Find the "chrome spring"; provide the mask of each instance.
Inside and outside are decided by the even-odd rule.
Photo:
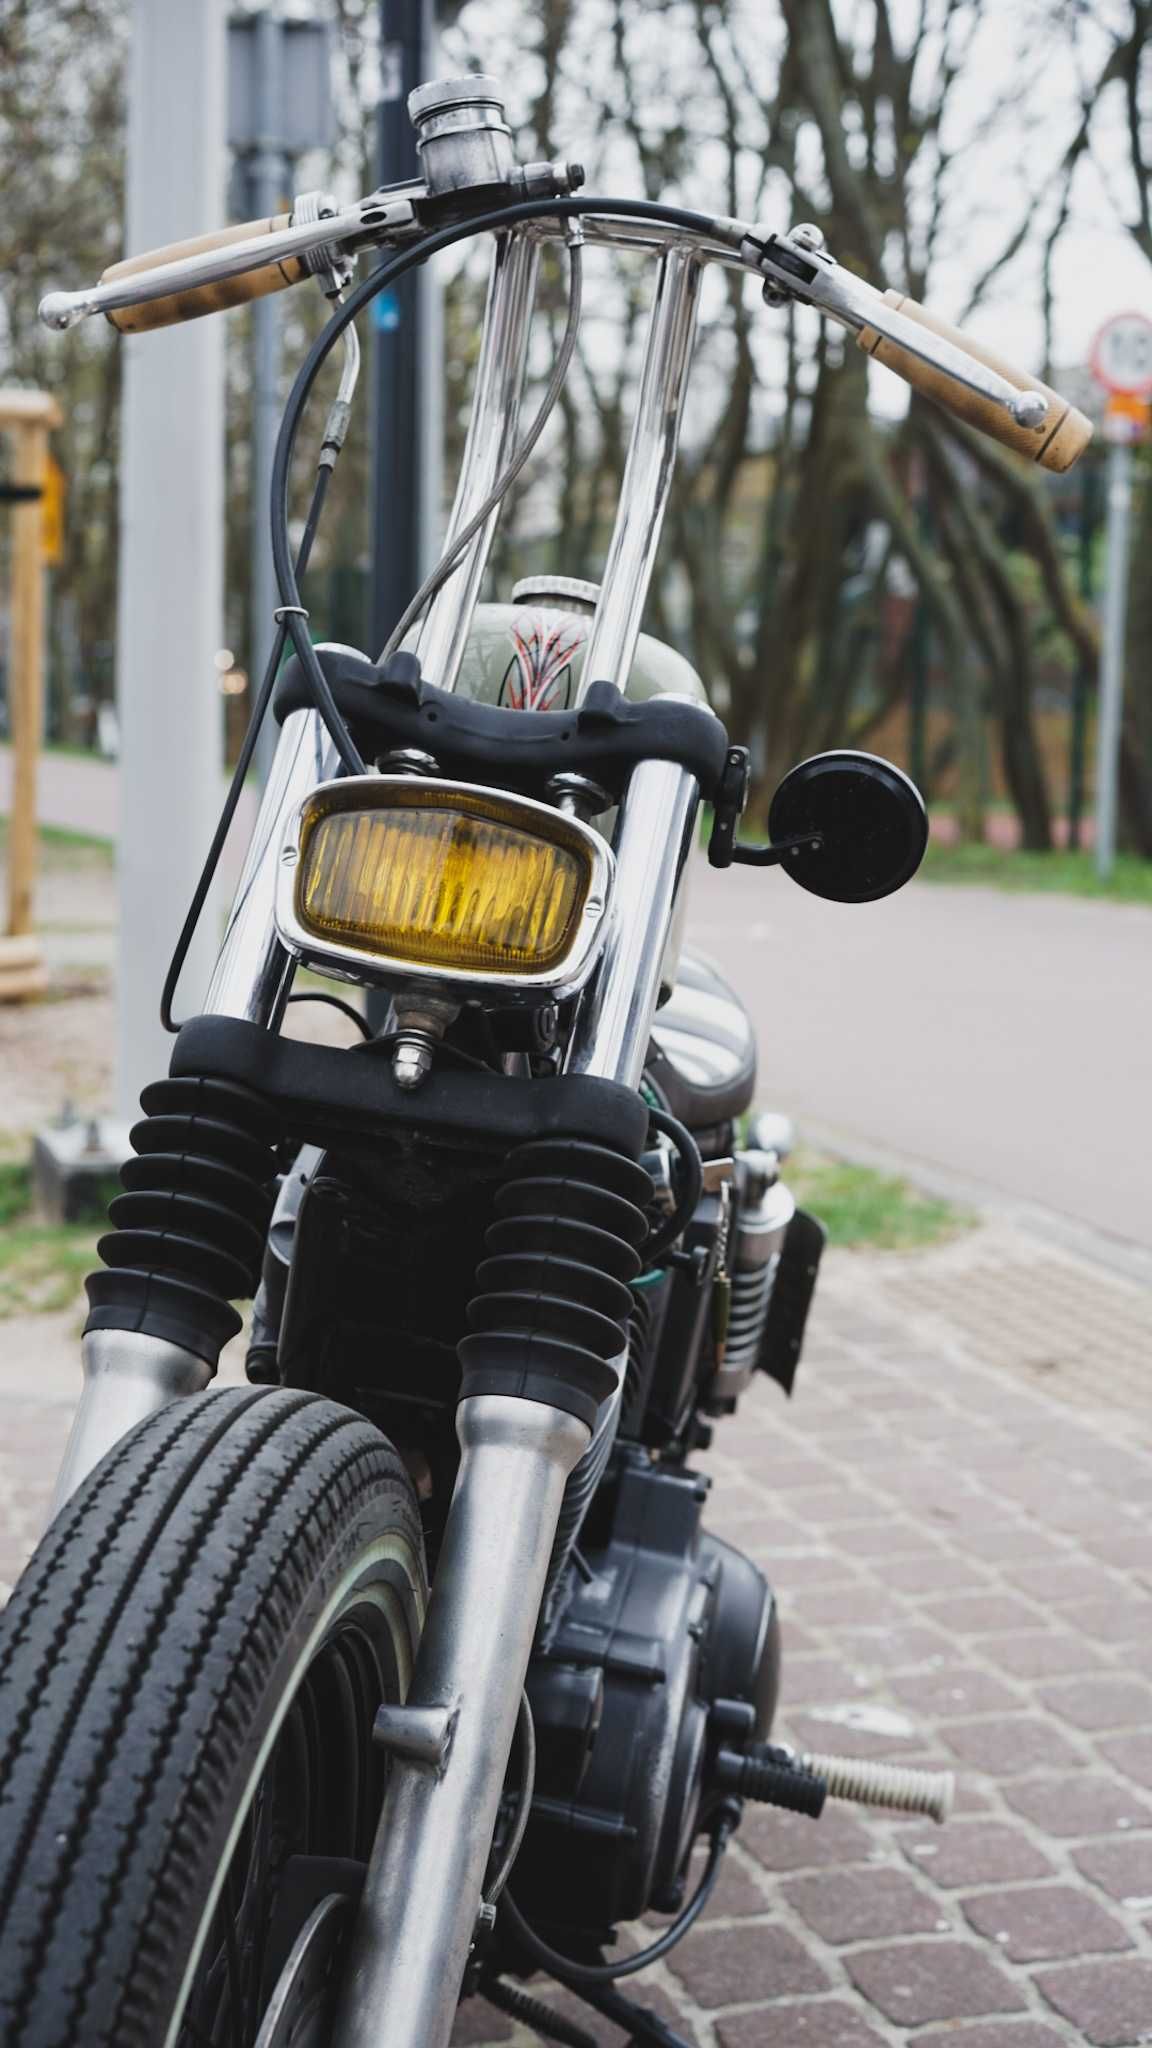
[[[776,1266],[775,1258],[756,1265],[737,1265],[732,1273],[729,1322],[725,1350],[725,1361],[732,1368],[754,1368],[759,1355]]]

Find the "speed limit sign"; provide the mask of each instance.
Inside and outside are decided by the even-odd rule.
[[[1133,312],[1114,315],[1098,330],[1091,348],[1090,363],[1095,378],[1111,392],[1143,397],[1152,394],[1152,320],[1140,313]]]

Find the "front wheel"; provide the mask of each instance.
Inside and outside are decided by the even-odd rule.
[[[322,1896],[368,1857],[383,1795],[383,1763],[370,1735],[377,1706],[404,1698],[420,1633],[425,1589],[419,1520],[410,1484],[397,1456],[378,1431],[348,1410],[304,1393],[219,1390],[168,1406],[115,1447],[51,1524],[0,1621],[0,2039],[11,2048],[247,2048],[260,2034],[280,1966]]]

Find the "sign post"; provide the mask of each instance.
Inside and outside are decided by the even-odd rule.
[[[15,389],[0,393],[0,429],[12,436],[15,452],[12,483],[11,616],[12,623],[8,694],[12,750],[12,789],[8,844],[8,904],[5,936],[0,937],[0,1000],[25,999],[43,994],[47,982],[41,951],[33,932],[33,906],[36,866],[36,785],[42,726],[45,556],[43,498],[48,475],[48,433],[61,422],[59,408],[48,393]]]
[[[1125,642],[1130,547],[1132,444],[1147,435],[1152,377],[1152,320],[1137,312],[1112,316],[1097,333],[1090,356],[1093,373],[1109,394],[1103,431],[1109,444],[1107,503],[1107,544],[1098,701],[1095,858],[1098,877],[1106,882],[1113,872],[1116,844],[1118,775],[1122,728]]]
[[[306,151],[331,147],[335,132],[328,25],[322,21],[283,15],[279,0],[268,0],[261,12],[234,17],[229,26],[229,141],[238,157],[244,185],[240,217],[271,218],[291,205],[295,162]],[[272,468],[281,410],[280,384],[282,304],[274,293],[254,301],[251,309],[252,387],[249,677],[251,700],[255,698],[276,631],[273,613],[279,600],[272,558],[269,519]],[[268,717],[257,740],[256,768],[261,783],[267,779],[276,742],[276,727]]]

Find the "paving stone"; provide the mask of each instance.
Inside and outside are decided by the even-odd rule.
[[[717,2021],[716,2036],[721,2048],[882,2048],[883,2037],[868,2026],[857,2011],[836,1999],[790,2001],[774,2008]]]
[[[576,2024],[597,2043],[597,2048],[627,2048],[632,2038],[630,2032],[603,2017],[569,1991],[561,1991],[552,1984],[540,1979],[526,1988],[551,2008]],[[646,1975],[635,1981],[622,1983],[621,1990],[643,2008],[657,2015],[678,2035],[687,2042],[698,2043],[699,2036],[692,2022],[662,1987],[651,1983]],[[532,2032],[527,2035],[533,2042],[542,2041],[543,2037]]]
[[[839,1624],[850,1628],[886,1626],[900,1617],[892,1596],[883,1589],[861,1580],[856,1583],[832,1588],[817,1587],[805,1593],[800,1603],[800,1610],[808,1624],[834,1627]],[[782,1569],[778,1591],[787,1595],[787,1582]]]
[[[1057,1837],[1097,1836],[1152,1826],[1152,1805],[1121,1780],[1102,1774],[1085,1772],[1075,1777],[1063,1775],[1011,1782],[1004,1787],[1004,1797],[1012,1808],[1043,1830]]]
[[[669,1957],[669,1967],[686,1988],[695,2002],[706,2009],[821,1991],[830,1987],[828,1975],[796,1937],[780,1928],[758,1924],[750,1931],[733,1928],[702,1929],[689,1935]]]
[[[1146,1574],[1149,1568],[1149,1547],[1146,1529],[1114,1524],[1109,1531],[1083,1539],[1085,1548],[1096,1558],[1119,1569],[1133,1569],[1139,1574]]]
[[[1120,1958],[1084,1963],[1039,1973],[1036,1980],[1041,1992],[1054,2009],[1079,2029],[1080,2036],[1098,2048],[1123,2048],[1148,2039],[1152,2026],[1152,1962],[1143,1959]]]
[[[846,1968],[859,1989],[888,2019],[904,2027],[1018,2011],[1024,2006],[1023,1994],[1014,1982],[978,1948],[968,1943],[936,1940],[910,1942],[856,1951],[845,1957]]]
[[[854,1558],[885,1561],[919,1554],[924,1547],[925,1538],[915,1524],[897,1519],[887,1519],[879,1522],[853,1525],[850,1535],[845,1534],[843,1540]]]
[[[875,1841],[851,1814],[830,1805],[818,1822],[803,1816],[761,1807],[747,1809],[739,1831],[739,1840],[769,1872],[780,1873],[864,1863],[875,1853]]]
[[[985,1561],[1003,1566],[1008,1560],[1058,1560],[1066,1554],[1060,1543],[1038,1522],[997,1521],[989,1519],[980,1527],[959,1527],[953,1533],[968,1553]]]
[[[1053,1873],[1054,1866],[1023,1829],[1002,1821],[951,1821],[945,1828],[926,1830],[916,1836],[900,1838],[900,1848],[910,1861],[942,1888],[950,1889],[995,1883],[1006,1883],[1039,1878]]]
[[[786,1671],[790,1655],[816,1653],[828,1648],[820,1638],[811,1631],[802,1627],[796,1617],[782,1617],[782,1630],[783,1662]]]
[[[1074,1861],[1082,1873],[1112,1897],[1123,1902],[1139,1899],[1146,1904],[1152,1903],[1152,1833],[1085,1844],[1073,1852]]]
[[[1042,1603],[1050,1601],[1059,1604],[1078,1602],[1082,1604],[1113,1599],[1117,1591],[1116,1580],[1102,1566],[1067,1556],[1055,1560],[1023,1562],[1009,1561],[1003,1567],[1003,1574],[1016,1588],[1027,1596]]]
[[[874,1690],[867,1675],[847,1667],[841,1657],[831,1656],[789,1657],[784,1666],[783,1692],[786,1706],[800,1708],[816,1704],[859,1701],[861,1694]]]
[[[1043,1617],[1023,1599],[1010,1593],[994,1594],[983,1591],[924,1604],[923,1612],[930,1620],[950,1634],[977,1637],[996,1634],[1005,1634],[1041,1624]]]
[[[893,1560],[884,1566],[884,1581],[906,1595],[932,1594],[939,1592],[977,1589],[988,1586],[988,1582],[978,1565],[961,1555],[952,1555],[942,1551],[913,1558]]]
[[[1021,1693],[996,1675],[978,1667],[956,1664],[937,1670],[896,1676],[890,1689],[902,1702],[926,1714],[954,1716],[995,1713],[1021,1704]]]
[[[1023,1775],[1036,1769],[1064,1767],[1071,1769],[1082,1767],[1083,1760],[1078,1749],[1053,1723],[1037,1715],[1021,1713],[1010,1716],[940,1724],[936,1732],[963,1764],[997,1778]]]
[[[860,1583],[853,1565],[842,1553],[830,1551],[810,1551],[796,1554],[776,1554],[772,1567],[772,1573],[780,1591],[841,1584],[845,1582]]]
[[[963,1899],[963,1910],[974,1930],[997,1944],[1011,1961],[1020,1963],[1079,1957],[1099,1952],[1126,1950],[1133,1944],[1122,1924],[1079,1886],[1056,1884],[982,1893]]]
[[[1101,1650],[1086,1638],[1070,1631],[1049,1631],[997,1637],[987,1644],[987,1655],[996,1665],[1011,1676],[1030,1679],[1093,1671],[1103,1665]]]
[[[483,1999],[475,1997],[467,2000],[459,2009],[451,2037],[451,2048],[488,2048],[488,2044],[508,2042],[513,2039],[515,2029],[511,2020]]]
[[[867,1525],[886,1522],[890,1511],[885,1503],[874,1495],[842,1481],[836,1484],[828,1484],[813,1491],[804,1490],[788,1495],[788,1505],[807,1523],[831,1530],[845,1529],[842,1540],[847,1551],[851,1551],[851,1532],[843,1525],[854,1524]]]
[[[836,1647],[850,1663],[881,1669],[889,1676],[906,1669],[941,1663],[956,1654],[956,1645],[938,1631],[911,1621],[893,1619],[884,1625],[862,1628],[837,1625],[835,1629]]]
[[[1029,2021],[995,2021],[990,2024],[966,2027],[960,2032],[950,2027],[915,2034],[915,2048],[1064,2048],[1066,2037],[1046,2026]]]
[[[1070,1605],[1061,1609],[1061,1618],[1069,1625],[1080,1629],[1095,1639],[1118,1644],[1147,1641],[1152,1635],[1152,1598],[1118,1597],[1114,1586],[1108,1597]]]
[[[704,1921],[720,1918],[736,1919],[768,1914],[772,1911],[771,1902],[744,1864],[729,1851],[723,1859],[719,1877],[703,1916]],[[692,1884],[703,1873],[703,1858],[693,1872]]]
[[[946,1931],[941,1918],[941,1902],[897,1869],[872,1868],[841,1872],[824,1872],[788,1881],[783,1887],[784,1896],[813,1932],[834,1945],[892,1937]]]
[[[1039,1696],[1051,1711],[1076,1727],[1090,1732],[1123,1727],[1133,1727],[1152,1722],[1152,1687],[1138,1679],[1115,1675],[1041,1687]]]
[[[770,1494],[786,1492],[789,1496],[807,1490],[811,1492],[832,1487],[836,1474],[833,1468],[822,1459],[801,1456],[789,1448],[787,1456],[775,1455],[764,1459],[757,1477]],[[789,1512],[793,1511],[794,1503],[790,1497],[788,1503]],[[778,1441],[774,1448],[779,1454],[780,1446]],[[762,1495],[763,1502],[767,1506],[767,1498]]]
[[[893,1726],[878,1732],[870,1728],[845,1725],[835,1717],[838,1708],[832,1707],[823,1712],[818,1708],[812,1712],[789,1712],[787,1719],[789,1729],[801,1749],[863,1759],[905,1758],[927,1746],[924,1731],[911,1722],[911,1718],[887,1709],[893,1716]]]
[[[1145,1787],[1152,1789],[1152,1728],[1137,1732],[1116,1736],[1100,1741],[1097,1746],[1102,1755],[1122,1773]]]

